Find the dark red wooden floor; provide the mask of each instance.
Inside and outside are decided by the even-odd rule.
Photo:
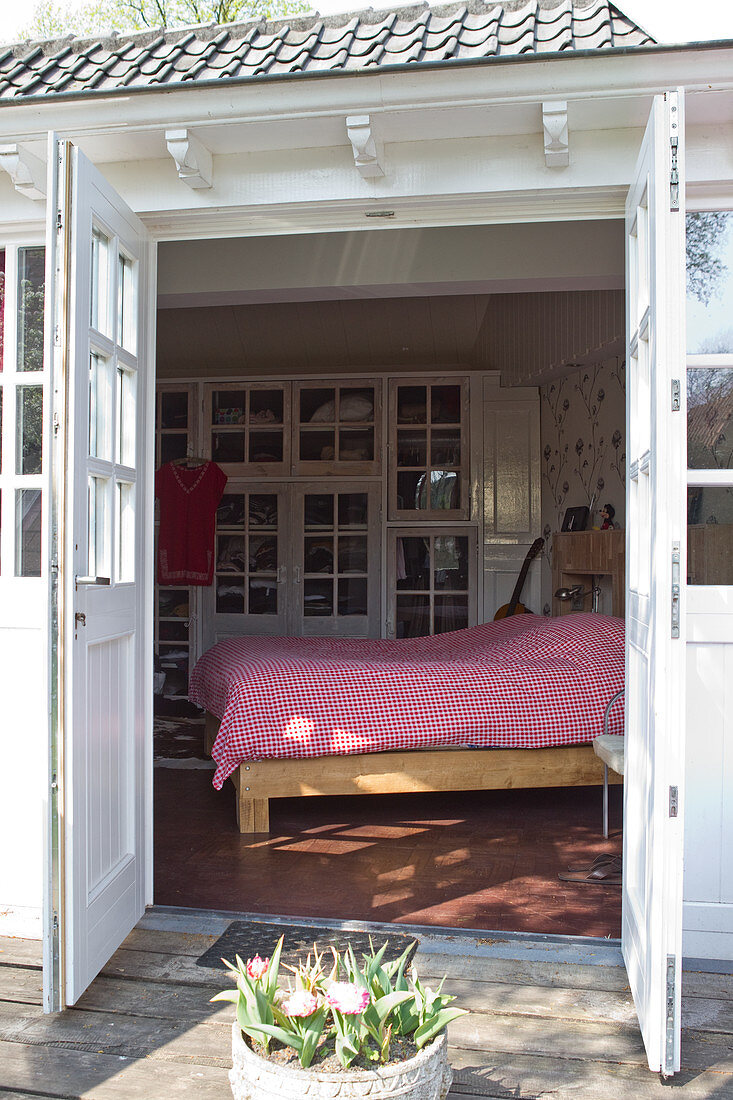
[[[611,788],[611,838],[602,840],[600,788],[578,788],[383,797],[277,799],[271,803],[271,835],[243,838],[235,826],[233,785],[216,792],[211,785],[211,771],[156,768],[155,899],[156,904],[298,916],[353,919],[500,930],[615,937],[620,935],[621,888],[560,883],[556,874],[574,862],[590,861],[598,853],[620,851],[620,788]]]

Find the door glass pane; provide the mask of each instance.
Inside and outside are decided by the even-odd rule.
[[[42,470],[42,426],[43,392],[41,386],[22,386],[17,388],[16,465],[16,473],[27,475],[39,474]]]
[[[688,469],[733,469],[733,369],[706,369],[690,369],[687,374],[688,412]]]
[[[688,583],[694,585],[733,585],[733,487],[689,487],[688,494]]]
[[[88,572],[90,576],[110,576],[109,563],[110,558],[109,535],[109,503],[108,499],[109,485],[108,479],[90,476],[88,480]]]
[[[225,613],[244,614],[244,578],[227,578],[217,576],[216,609],[217,613]]]
[[[117,375],[118,427],[117,435],[118,439],[118,462],[129,467],[135,467],[136,425],[136,388],[137,378],[136,373],[118,368]]]
[[[276,615],[278,610],[277,582],[275,578],[267,579],[250,577],[248,584],[249,615]]]
[[[733,212],[716,211],[687,214],[687,354],[712,354],[733,353]]]
[[[403,590],[424,590],[430,588],[430,541],[428,537],[404,537],[396,539],[396,580],[397,588]]]
[[[338,616],[360,615],[364,617],[367,613],[367,578],[340,578],[338,582]]]
[[[341,535],[338,539],[338,572],[342,574],[347,573],[367,573],[367,536],[347,536]]]
[[[430,634],[431,630],[430,617],[430,597],[426,595],[398,595],[396,601],[396,611],[395,632],[396,638],[404,638],[424,636]]]
[[[16,550],[15,575],[21,577],[39,577],[41,573],[41,489],[22,489],[16,491]]]
[[[128,351],[134,354],[136,350],[136,288],[135,284],[136,266],[131,259],[120,253],[118,260],[118,342]]]
[[[452,595],[450,596],[436,596],[434,604],[434,633],[437,634],[465,628],[468,624],[468,596]]]
[[[120,482],[117,487],[118,525],[118,580],[122,582],[133,581],[135,575],[134,562],[135,546],[135,486],[130,483]]]
[[[19,248],[18,257],[18,295],[17,318],[18,325],[17,346],[17,370],[22,372],[43,370],[44,306],[45,267],[45,248]]]
[[[110,363],[97,353],[92,352],[90,356],[89,399],[89,456],[108,460],[112,458],[111,391]]]
[[[110,241],[102,231],[95,228],[92,234],[91,277],[91,313],[90,320],[91,326],[104,335],[111,337],[110,296],[109,284],[110,280]]]

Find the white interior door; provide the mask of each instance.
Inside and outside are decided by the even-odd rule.
[[[52,533],[59,562],[57,653],[59,707],[58,738],[63,810],[59,844],[64,870],[61,880],[59,1002],[74,1003],[145,911],[149,824],[146,818],[152,693],[151,608],[149,555],[151,510],[147,482],[151,360],[147,298],[152,292],[151,250],[144,227],[72,143],[52,141],[50,171],[55,214],[48,222],[53,254],[53,374],[55,443],[53,447]]]
[[[680,973],[681,965],[684,718],[684,616],[680,607],[685,565],[684,260],[683,102],[681,92],[655,97],[626,210],[627,352],[627,598],[626,737],[622,943],[624,957],[651,1069],[669,1075],[680,1068]]]

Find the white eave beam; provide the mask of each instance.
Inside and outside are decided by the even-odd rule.
[[[46,189],[46,167],[42,161],[16,143],[0,145],[0,166],[10,177],[16,190],[32,200],[41,201],[45,199]]]
[[[542,102],[542,115],[544,138],[544,152],[547,167],[556,168],[561,168],[569,166],[569,143],[567,101],[554,101]]]
[[[168,151],[175,162],[179,178],[192,189],[207,189],[212,187],[213,173],[212,155],[202,142],[187,129],[173,129],[165,131],[165,138]]]
[[[351,142],[355,165],[363,178],[376,178],[384,176],[383,157],[383,152],[375,137],[370,114],[346,116],[347,137]]]

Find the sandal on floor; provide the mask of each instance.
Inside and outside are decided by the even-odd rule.
[[[595,868],[609,864],[616,864],[620,871],[622,860],[621,855],[602,854],[598,856],[589,864],[582,864],[569,866],[568,871],[572,872],[593,871]]]
[[[613,864],[602,864],[591,870],[577,872],[559,873],[558,878],[563,881],[583,884],[622,885],[622,875],[619,869]]]

